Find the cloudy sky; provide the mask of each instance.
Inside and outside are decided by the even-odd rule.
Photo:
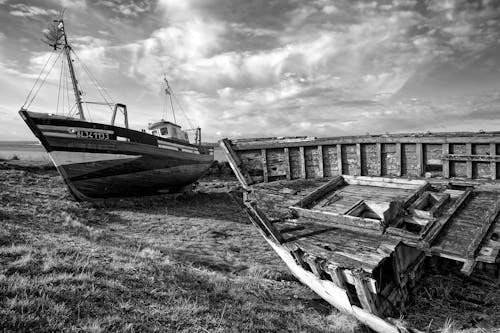
[[[52,0],[40,1],[0,0],[0,140],[32,139],[17,113],[52,50],[41,42],[42,32],[61,9],[65,8],[66,31],[78,56],[115,100],[128,105],[132,127],[138,128],[165,116],[165,96],[161,95],[163,72],[167,75],[178,101],[193,123],[202,127],[207,140],[229,137],[300,135],[329,136],[353,134],[416,131],[500,130],[500,0],[457,1],[445,0],[390,0],[368,1],[338,0],[160,0],[156,1],[106,0]],[[61,112],[57,105],[60,62],[58,61],[30,108],[34,111]],[[92,101],[98,98],[82,68],[76,65],[86,100]],[[110,119],[110,110],[92,109],[91,116],[93,120]],[[182,112],[177,109],[177,120],[188,127]]]

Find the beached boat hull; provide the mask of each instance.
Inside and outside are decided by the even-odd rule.
[[[72,195],[79,200],[92,200],[102,198],[147,195],[176,192],[193,183],[207,171],[213,161],[213,157],[207,149],[182,142],[155,137],[149,134],[121,127],[83,121],[71,118],[61,117],[21,110],[20,114],[35,135],[39,139],[66,183]]]
[[[221,145],[228,161],[244,190],[242,206],[262,235],[298,279],[335,307],[353,315],[365,324],[378,332],[420,332],[401,320],[395,320],[408,305],[411,292],[425,272],[425,266],[432,258],[443,270],[452,269],[458,273],[498,279],[500,271],[500,183],[500,132],[483,133],[436,133],[323,138],[304,137],[222,140]]]

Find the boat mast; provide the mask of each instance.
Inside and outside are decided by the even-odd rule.
[[[64,38],[64,44],[63,51],[66,56],[69,68],[70,75],[74,92],[76,103],[78,110],[80,119],[85,121],[85,116],[83,111],[81,95],[80,91],[78,87],[78,82],[76,77],[76,73],[74,69],[70,53],[71,53],[72,49],[67,40],[67,36],[65,32],[64,24],[62,19],[60,18],[58,28],[62,31]]]
[[[176,123],[176,119],[174,107],[173,108],[172,94],[171,89],[169,85],[168,81],[164,75],[164,81],[166,82],[166,86],[165,91],[166,95],[168,95],[170,101],[171,109],[173,117],[174,123]]]

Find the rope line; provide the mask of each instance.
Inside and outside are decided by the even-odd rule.
[[[61,69],[59,79],[58,91],[57,100],[56,110],[56,114],[58,114],[59,108],[60,95],[62,86],[61,84],[63,79],[62,80],[64,62],[62,58],[61,63]],[[62,107],[64,107],[64,100],[63,98]],[[64,114],[64,109],[63,112]],[[64,99],[64,96],[63,97]]]
[[[41,83],[28,104],[27,107],[28,108],[30,107],[38,93],[45,82],[48,76],[52,70],[62,53],[59,53],[58,57],[56,59],[52,65],[49,70],[46,74]],[[24,109],[24,106],[23,107]]]
[[[34,84],[28,94],[22,107],[24,109],[34,89],[43,73],[46,67],[53,55],[54,55],[55,51],[52,51],[49,57],[42,68]]]

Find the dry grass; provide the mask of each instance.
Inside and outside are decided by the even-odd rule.
[[[0,326],[4,331],[139,332],[149,331],[216,332],[364,332],[354,319],[333,309],[308,289],[297,282],[227,195],[224,187],[201,186],[204,192],[173,200],[167,197],[121,200],[106,203],[98,208],[71,200],[61,179],[55,172],[44,170],[35,171],[3,170],[0,174],[1,193],[0,198]]]

